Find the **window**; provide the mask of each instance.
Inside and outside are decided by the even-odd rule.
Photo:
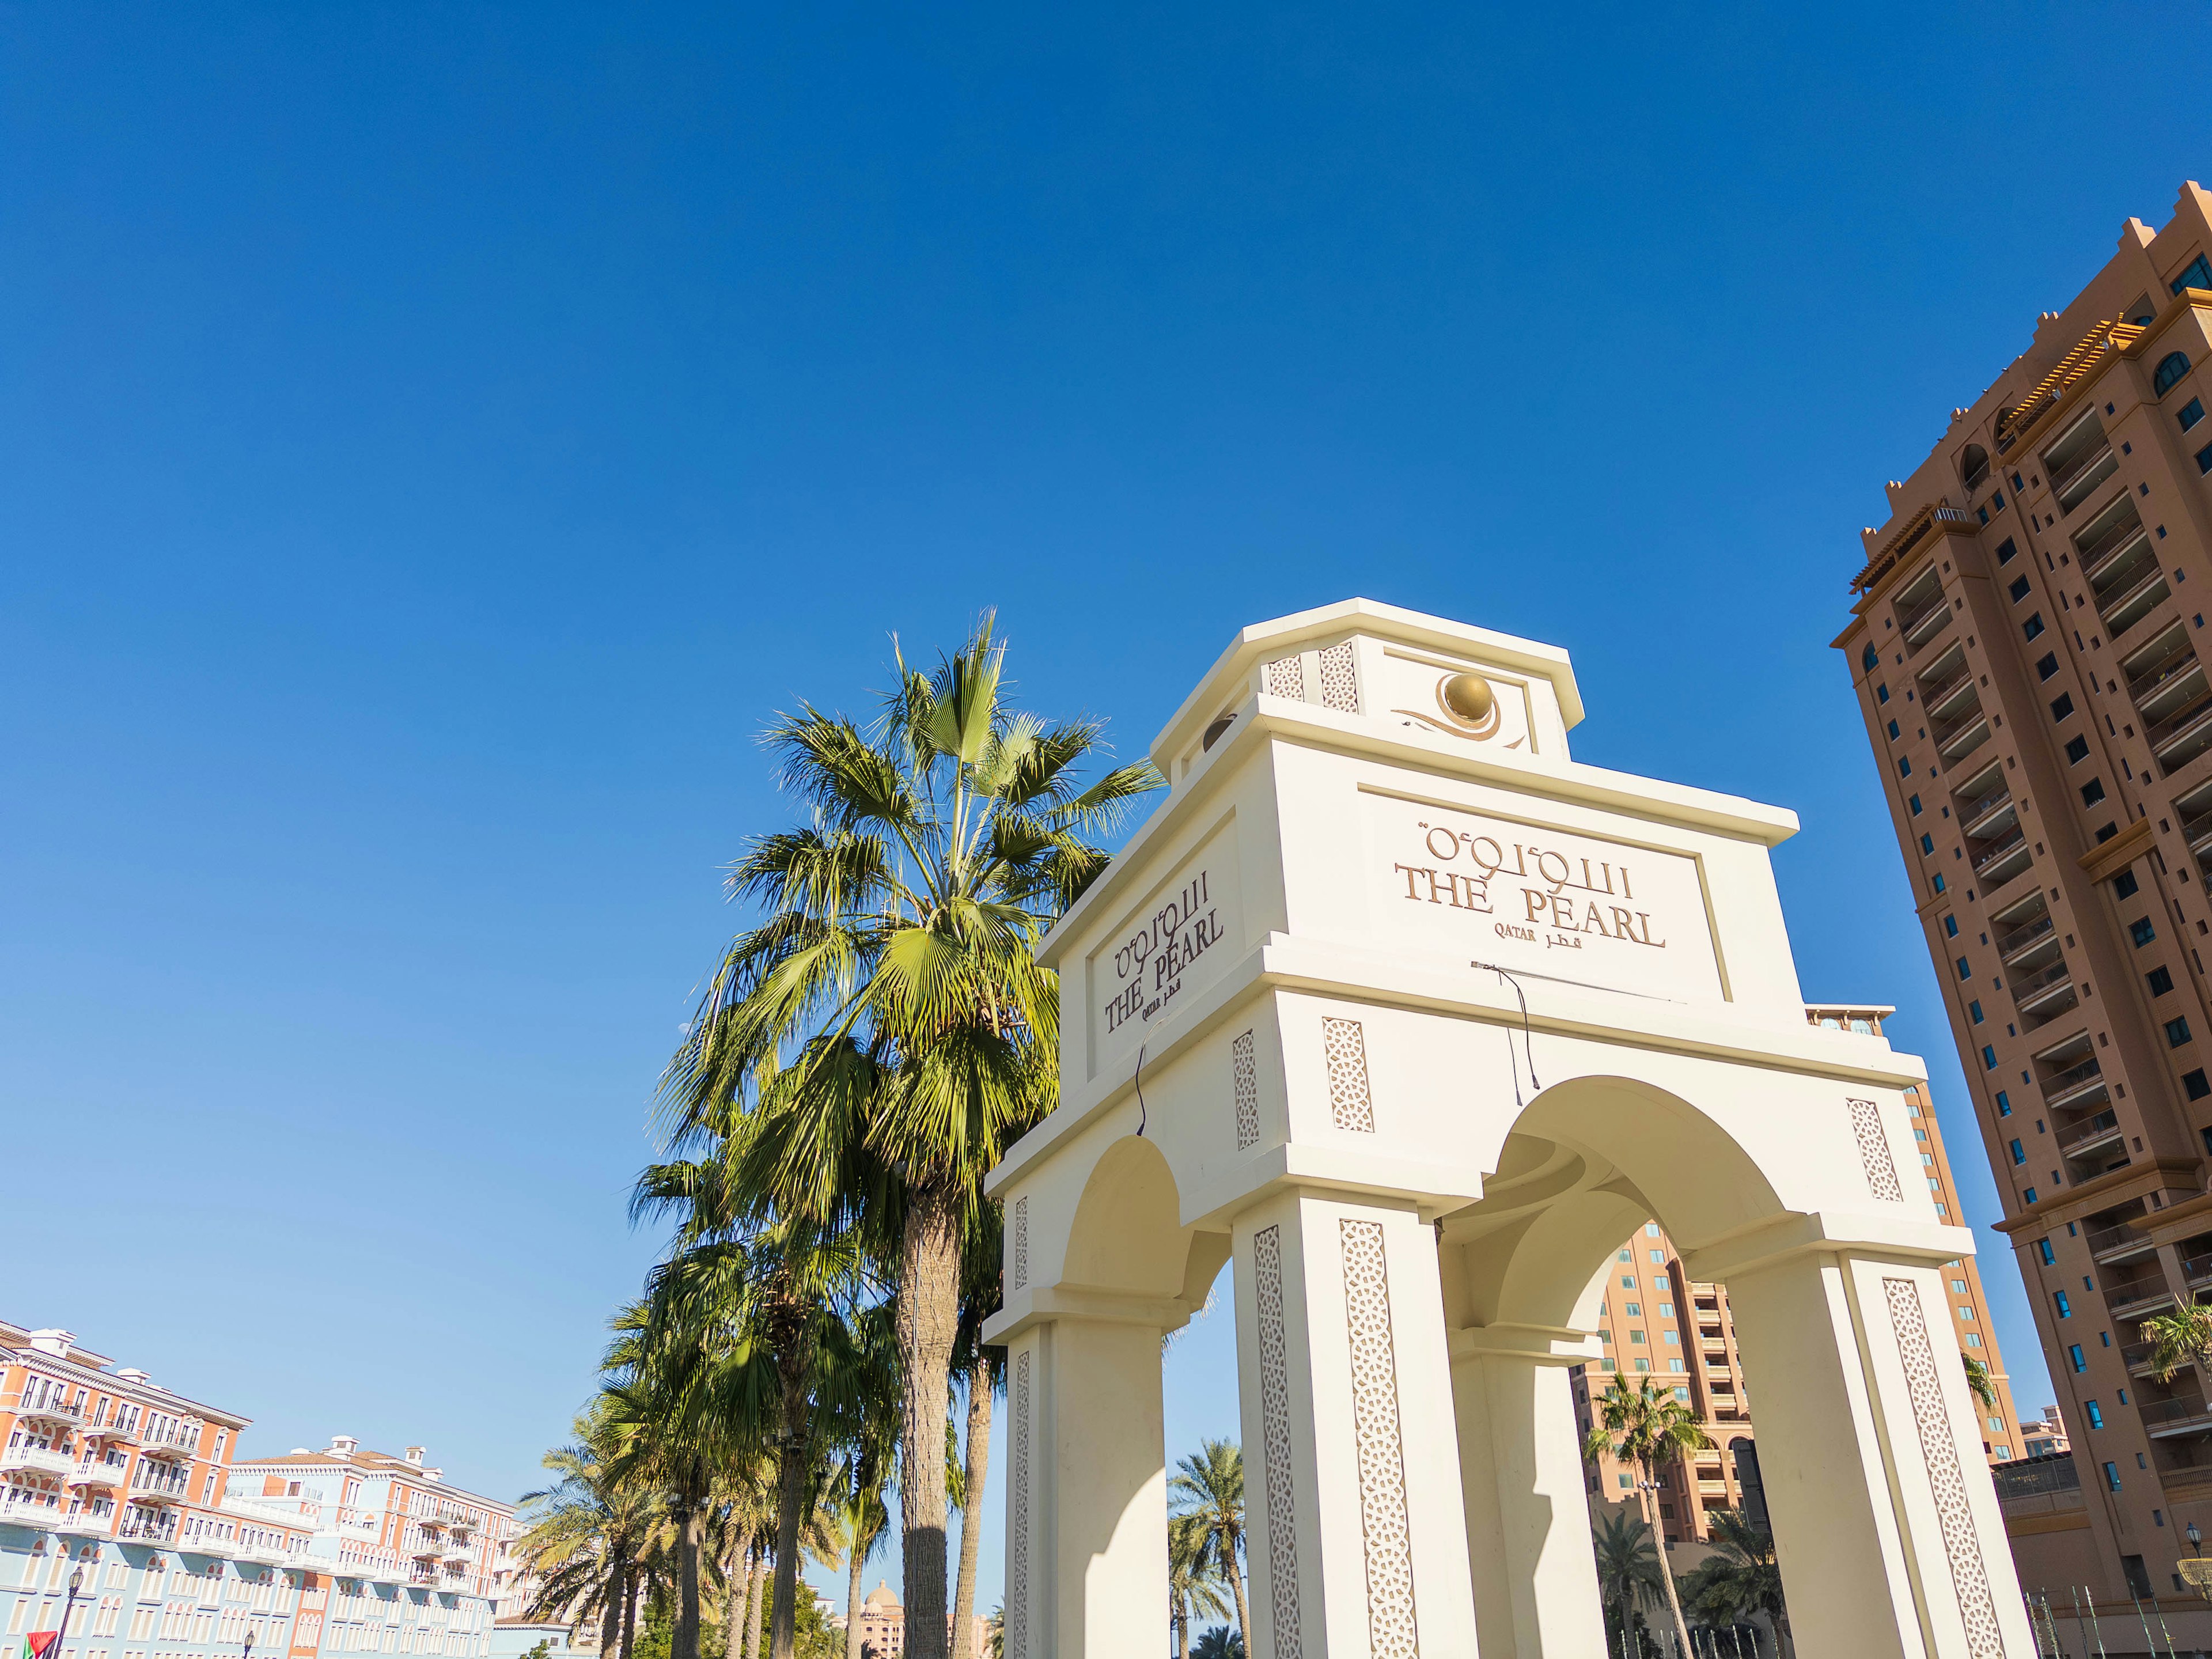
[[[1893,741],[1899,738],[1900,735],[1899,725],[1896,720],[1893,719],[1887,724],[1887,732],[1889,738]]]
[[[2203,419],[2204,411],[2200,398],[2193,398],[2178,411],[2177,418],[2183,431],[2190,430]]]
[[[2066,1291],[2060,1291],[2053,1294],[2058,1318],[2070,1318],[2070,1304]]]
[[[2085,1354],[2081,1344],[2069,1345],[2067,1352],[2072,1369],[2076,1374],[2086,1372],[2087,1368]]]
[[[1963,981],[1971,977],[1971,968],[1967,958],[1962,957],[1957,959],[1955,966],[1959,978]]]
[[[1665,1253],[1658,1249],[1653,1249],[1649,1252],[1650,1260],[1652,1264],[1658,1265],[1663,1265],[1666,1260]]]
[[[2062,722],[2069,717],[2074,710],[2069,693],[2065,693],[2051,702],[2050,707],[2054,723]]]
[[[2179,1017],[2165,1023],[2164,1030],[2170,1048],[2177,1048],[2185,1045],[2191,1040],[2190,1028],[2185,1017]]]
[[[1911,815],[1919,816],[1923,811],[1922,802],[1918,795],[1915,794],[1909,798],[1909,805]]]
[[[1901,777],[1911,775],[1911,763],[1909,757],[1899,757],[1898,763],[1899,773]]]
[[[1984,1061],[1985,1070],[1993,1071],[1996,1068],[1997,1061],[1992,1047],[1985,1044],[1982,1050],[1982,1055]]]
[[[2001,566],[2009,562],[2016,554],[2016,547],[2013,538],[2008,538],[2000,544],[1996,552],[1996,562]],[[2017,494],[2019,487],[2018,481],[2015,477],[2015,489]]]
[[[2170,284],[2170,291],[2178,295],[2185,288],[2212,289],[2212,263],[2209,263],[2205,256],[2200,253]]]
[[[2151,994],[2155,997],[2168,994],[2174,988],[2170,969],[2162,966],[2154,969],[2146,975],[2147,983]]]
[[[1887,704],[1890,696],[1886,684],[1879,684],[1876,688],[1876,697],[1879,704]]]
[[[2209,1080],[2205,1070],[2199,1068],[2185,1073],[2182,1079],[2186,1097],[2191,1100],[2202,1099],[2212,1095],[2212,1080]]]
[[[2077,734],[2064,745],[2063,751],[2070,765],[2076,764],[2087,757],[2089,750],[2089,744],[2085,736]]]
[[[1977,1000],[1969,1002],[1970,1019],[1972,1024],[1978,1024],[1984,1022],[1984,1016],[1981,1006]]]
[[[2008,586],[2008,592],[2012,602],[2016,603],[2027,597],[2031,591],[2031,581],[2023,574],[2016,579]]]
[[[2154,927],[2147,915],[2129,924],[2129,933],[2135,946],[2139,948],[2153,941],[2156,936]]]
[[[2101,779],[2093,779],[2089,783],[2081,787],[2080,792],[2085,805],[2094,805],[2106,799],[2106,792]]]
[[[1931,891],[1939,896],[1945,891],[1945,879],[1940,873],[1931,876]]]
[[[1999,1116],[2008,1116],[2012,1114],[2008,1095],[2004,1091],[1999,1091],[1995,1097]]]
[[[2103,1429],[2105,1424],[2100,1404],[2096,1400],[2090,1400],[2084,1402],[2089,1426],[2095,1429]]]
[[[2160,362],[2154,374],[2154,394],[2161,396],[2180,380],[2191,367],[2189,360],[2183,353],[2177,351],[2169,354]]]
[[[1870,672],[1879,664],[1879,652],[1876,647],[1870,643],[1864,649],[1862,659],[1863,669]]]
[[[2057,672],[2059,665],[2055,653],[2046,654],[2036,663],[2036,667],[2039,679],[2046,681]],[[2212,471],[2212,467],[2207,467],[2206,471]]]
[[[1971,490],[1978,487],[1988,476],[1990,469],[1988,453],[1981,445],[1970,443],[1962,453],[1960,465],[1962,480],[1966,488]]]
[[[2054,1251],[2047,1237],[2036,1241],[2036,1247],[2040,1261],[2046,1266],[2055,1265]]]
[[[2139,890],[2139,882],[2132,870],[2123,872],[2112,879],[2112,886],[2115,898],[2124,899],[2132,896]]]
[[[2022,1141],[2017,1138],[2009,1141],[2009,1147],[2014,1164],[2017,1166],[2024,1164],[2026,1160]]]
[[[2025,638],[2031,641],[2039,636],[2045,631],[2045,623],[2039,612],[2033,613],[2022,627]]]
[[[1624,1313],[1630,1316],[1641,1317],[1640,1304],[1633,1302],[1624,1302]]]
[[[2107,1484],[2110,1490],[2116,1492],[2123,1489],[2115,1462],[2107,1461],[2102,1465]]]
[[[1946,938],[1956,938],[1959,931],[1954,915],[1946,915],[1942,920]]]
[[[1648,1372],[1650,1369],[1650,1361],[1645,1358],[1638,1358],[1633,1362],[1634,1370],[1639,1372]]]
[[[1662,1333],[1662,1341],[1663,1346],[1680,1346],[1680,1333],[1674,1329],[1664,1329]]]
[[[1933,847],[1932,836],[1923,833],[1920,839],[1920,848],[1923,855],[1932,854]]]

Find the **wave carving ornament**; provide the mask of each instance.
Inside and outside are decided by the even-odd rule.
[[[1322,1022],[1333,1121],[1339,1129],[1373,1133],[1376,1127],[1362,1025],[1354,1020],[1327,1016]]]
[[[1029,1659],[1029,1582],[1031,1352],[1025,1348],[1016,1355],[1012,1388],[1014,1414],[1012,1491],[1013,1513],[1008,1553],[1004,1649],[1009,1659]]]
[[[1233,1091],[1237,1146],[1240,1152],[1251,1149],[1259,1140],[1259,1127],[1254,1030],[1248,1030],[1235,1039],[1232,1047]]]
[[[1921,1445],[1972,1659],[2004,1659],[2003,1641],[1978,1536],[1970,1508],[1953,1426],[1944,1401],[1918,1286],[1908,1279],[1884,1278],[1883,1284]]]
[[[1266,1511],[1275,1659],[1303,1659],[1297,1581],[1295,1503],[1291,1469],[1292,1448],[1288,1397],[1288,1364],[1282,1279],[1280,1228],[1270,1225],[1254,1235],[1254,1249],[1265,1468]]]
[[[1366,1574],[1370,1653],[1374,1659],[1419,1659],[1418,1632],[1410,1552],[1410,1534],[1383,1229],[1382,1223],[1340,1217],[1340,1233],[1352,1384],[1356,1449]]]
[[[1905,1195],[1875,1102],[1853,1097],[1848,1103],[1869,1190],[1877,1200],[1902,1202]]]

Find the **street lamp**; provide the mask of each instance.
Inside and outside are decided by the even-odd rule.
[[[2185,1532],[2196,1560],[2197,1570],[2194,1576],[2202,1599],[2212,1600],[2212,1584],[2208,1584],[2201,1548],[2202,1534],[2196,1522],[2191,1521],[2185,1527]]]
[[[84,1576],[82,1568],[80,1565],[73,1570],[68,1581],[68,1594],[63,1618],[55,1644],[58,1659],[60,1650],[65,1643],[71,1612],[82,1588]]]

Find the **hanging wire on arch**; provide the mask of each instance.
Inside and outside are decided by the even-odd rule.
[[[1523,1051],[1526,1055],[1532,1093],[1540,1091],[1542,1087],[1534,1067],[1532,1034],[1525,994],[1517,978],[1503,968],[1492,963],[1474,960],[1470,965],[1479,969],[1494,972],[1502,982],[1511,985],[1519,1005],[1523,1030]],[[1525,1105],[1519,1085],[1520,1057],[1514,1054],[1508,1027],[1509,1060],[1512,1063],[1516,1109]]]

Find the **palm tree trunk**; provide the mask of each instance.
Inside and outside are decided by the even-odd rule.
[[[672,1635],[671,1659],[699,1659],[700,1613],[699,1589],[700,1546],[704,1517],[702,1512],[686,1504],[676,1511],[678,1590],[677,1614]]]
[[[742,1570],[749,1573],[750,1534],[741,1534],[736,1548],[722,1564],[724,1587],[721,1621],[724,1659],[741,1659],[742,1623],[745,1609],[738,1574]]]
[[[764,1551],[755,1563],[749,1577],[748,1613],[749,1632],[746,1651],[747,1659],[760,1659],[768,1579],[767,1562]]]
[[[780,1358],[782,1384],[782,1441],[778,1452],[778,1522],[770,1619],[769,1659],[795,1659],[795,1601],[800,1547],[799,1538],[811,1457],[809,1410],[806,1392],[809,1367],[805,1355],[794,1348]]]
[[[1654,1537],[1661,1576],[1675,1632],[1685,1659],[1691,1652],[1687,1627],[1680,1606],[1674,1576],[1665,1553],[1666,1543],[1663,1529],[1656,1513],[1656,1501],[1655,1498],[1650,1501],[1654,1512],[1648,1518]],[[1649,1478],[1649,1468],[1639,1461],[1638,1467],[1639,1486]]]
[[[638,1575],[633,1571],[625,1584],[619,1646],[619,1659],[632,1659],[637,1603],[643,1591]]]
[[[865,1515],[858,1515],[849,1552],[848,1612],[845,1646],[846,1659],[860,1659],[862,1638],[858,1622],[861,1610],[866,1554],[870,1540],[861,1534]]]
[[[601,1620],[599,1651],[602,1659],[614,1659],[620,1638],[623,1604],[627,1594],[628,1574],[626,1566],[618,1562],[614,1565],[610,1581],[605,1589],[605,1604]]]
[[[961,1246],[958,1206],[951,1190],[931,1185],[911,1192],[902,1234],[896,1325],[902,1372],[901,1479],[902,1556],[904,1591],[904,1653],[907,1659],[948,1659],[946,1526],[948,1503],[944,1464],[951,1353],[957,1326]]]
[[[981,1659],[975,1649],[973,1617],[975,1575],[979,1550],[996,1368],[981,1356],[969,1371],[965,1434],[962,1538],[954,1601],[951,1645],[955,1659]]]
[[[1222,1539],[1223,1571],[1232,1589],[1240,1638],[1248,1656],[1253,1651],[1249,1624],[1249,1613],[1244,1581],[1239,1568],[1238,1553],[1236,1546],[1237,1534],[1225,1532]]]

